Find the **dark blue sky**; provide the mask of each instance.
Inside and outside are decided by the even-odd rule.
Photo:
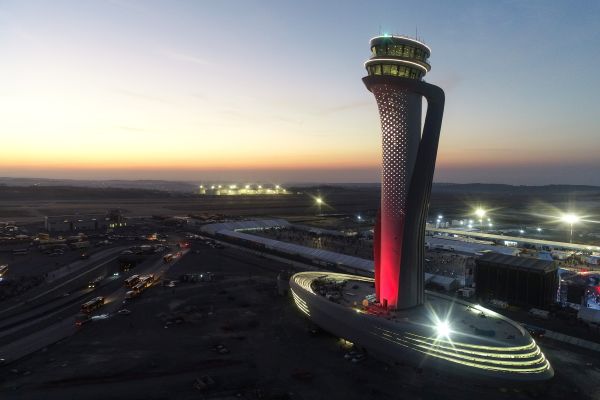
[[[10,1],[0,2],[0,51],[3,56],[0,79],[0,122],[5,156],[0,164],[7,175],[32,176],[196,179],[315,180],[315,175],[326,181],[377,181],[380,152],[379,124],[374,98],[362,85],[363,63],[369,56],[368,40],[379,33],[418,34],[432,49],[432,70],[425,79],[445,89],[447,105],[436,172],[436,181],[521,183],[600,183],[599,134],[600,79],[596,70],[600,60],[600,2],[500,1],[407,2],[299,1]]]

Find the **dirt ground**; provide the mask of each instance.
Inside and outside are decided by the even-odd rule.
[[[168,278],[177,279],[183,273],[214,271],[215,282],[181,283],[174,288],[154,287],[126,307],[133,312],[129,315],[118,315],[86,325],[75,335],[15,363],[0,368],[0,399],[11,399],[325,399],[533,399],[596,398],[600,384],[599,357],[550,342],[541,343],[557,372],[555,379],[546,385],[529,387],[483,386],[475,381],[454,379],[438,372],[403,366],[392,366],[371,358],[356,364],[346,360],[340,340],[325,333],[310,333],[313,327],[295,307],[290,297],[277,295],[276,276],[286,265],[232,249],[220,250],[199,246],[170,270]]]

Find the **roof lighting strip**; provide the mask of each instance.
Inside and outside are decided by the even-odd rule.
[[[413,346],[433,352],[437,354],[442,354],[451,357],[468,360],[473,362],[497,365],[503,365],[526,366],[539,364],[545,361],[545,356],[538,350],[536,356],[539,356],[535,359],[526,361],[510,361],[491,359],[486,359],[459,354],[453,351],[438,350],[439,346],[434,345],[432,346],[416,344],[411,343],[400,337],[393,338],[388,334],[384,334],[382,335],[396,342],[400,342],[409,347],[414,349]],[[481,353],[485,356],[487,354]],[[487,355],[490,356],[494,355]]]
[[[395,35],[387,36],[383,35],[381,36],[377,36],[370,39],[370,42],[375,39],[394,38],[396,38],[406,40],[422,46],[426,48],[428,51],[430,56],[431,54],[431,50],[428,46],[421,42],[412,38],[404,36],[399,35]]]
[[[540,373],[546,371],[551,367],[548,362],[544,357],[544,365],[536,368],[510,369],[506,368],[487,365],[483,365],[471,362],[463,361],[450,357],[444,356],[419,349],[412,349],[420,353],[455,363],[463,365],[480,369],[502,372],[511,373],[517,373],[521,374],[530,373]],[[382,336],[379,336],[383,339],[402,346],[405,347],[411,348],[411,347],[401,343],[394,341]]]
[[[308,308],[307,303],[303,300],[292,290],[291,290],[295,303],[298,308],[299,309],[307,315],[310,316],[310,312]]]
[[[537,346],[535,351],[527,353],[508,354],[506,353],[490,353],[475,351],[460,349],[455,347],[449,346],[445,346],[435,343],[434,342],[433,346],[462,353],[489,357],[496,358],[529,358],[534,357],[540,354],[541,350]],[[418,343],[426,345],[431,345],[433,344],[421,340],[408,337],[404,338]]]
[[[436,340],[408,332],[405,334],[412,336],[433,342],[433,341],[442,342],[452,345],[458,344],[459,346],[478,349],[482,349],[496,351],[510,351],[508,352],[517,351],[521,351],[535,349],[536,345],[535,341],[533,341],[527,345],[523,346],[509,347],[502,347],[490,346],[476,345],[463,343],[459,343],[442,339]]]

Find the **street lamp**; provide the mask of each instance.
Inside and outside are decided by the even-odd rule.
[[[569,224],[570,228],[570,243],[572,243],[573,235],[573,226],[574,224],[579,222],[581,218],[577,215],[572,213],[566,213],[568,214],[563,214],[561,217],[561,221],[565,222],[565,223]]]
[[[483,228],[483,218],[486,214],[486,212],[485,210],[481,208],[477,208],[475,211],[475,215],[478,217],[480,224],[480,228]]]
[[[315,200],[318,207],[318,214],[321,215],[321,210],[323,202],[323,199],[321,197],[317,197]]]

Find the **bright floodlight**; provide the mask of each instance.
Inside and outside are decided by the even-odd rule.
[[[450,335],[451,331],[450,327],[447,321],[439,321],[435,326],[438,337],[447,337]]]
[[[480,219],[484,217],[486,215],[486,211],[485,210],[481,208],[477,208],[475,211],[475,213]]]
[[[569,224],[573,224],[579,222],[580,218],[580,217],[572,213],[570,213],[562,215],[561,220]]]
[[[316,197],[316,203],[320,205],[320,203],[321,205],[323,201],[322,198],[318,197],[317,199]]]

